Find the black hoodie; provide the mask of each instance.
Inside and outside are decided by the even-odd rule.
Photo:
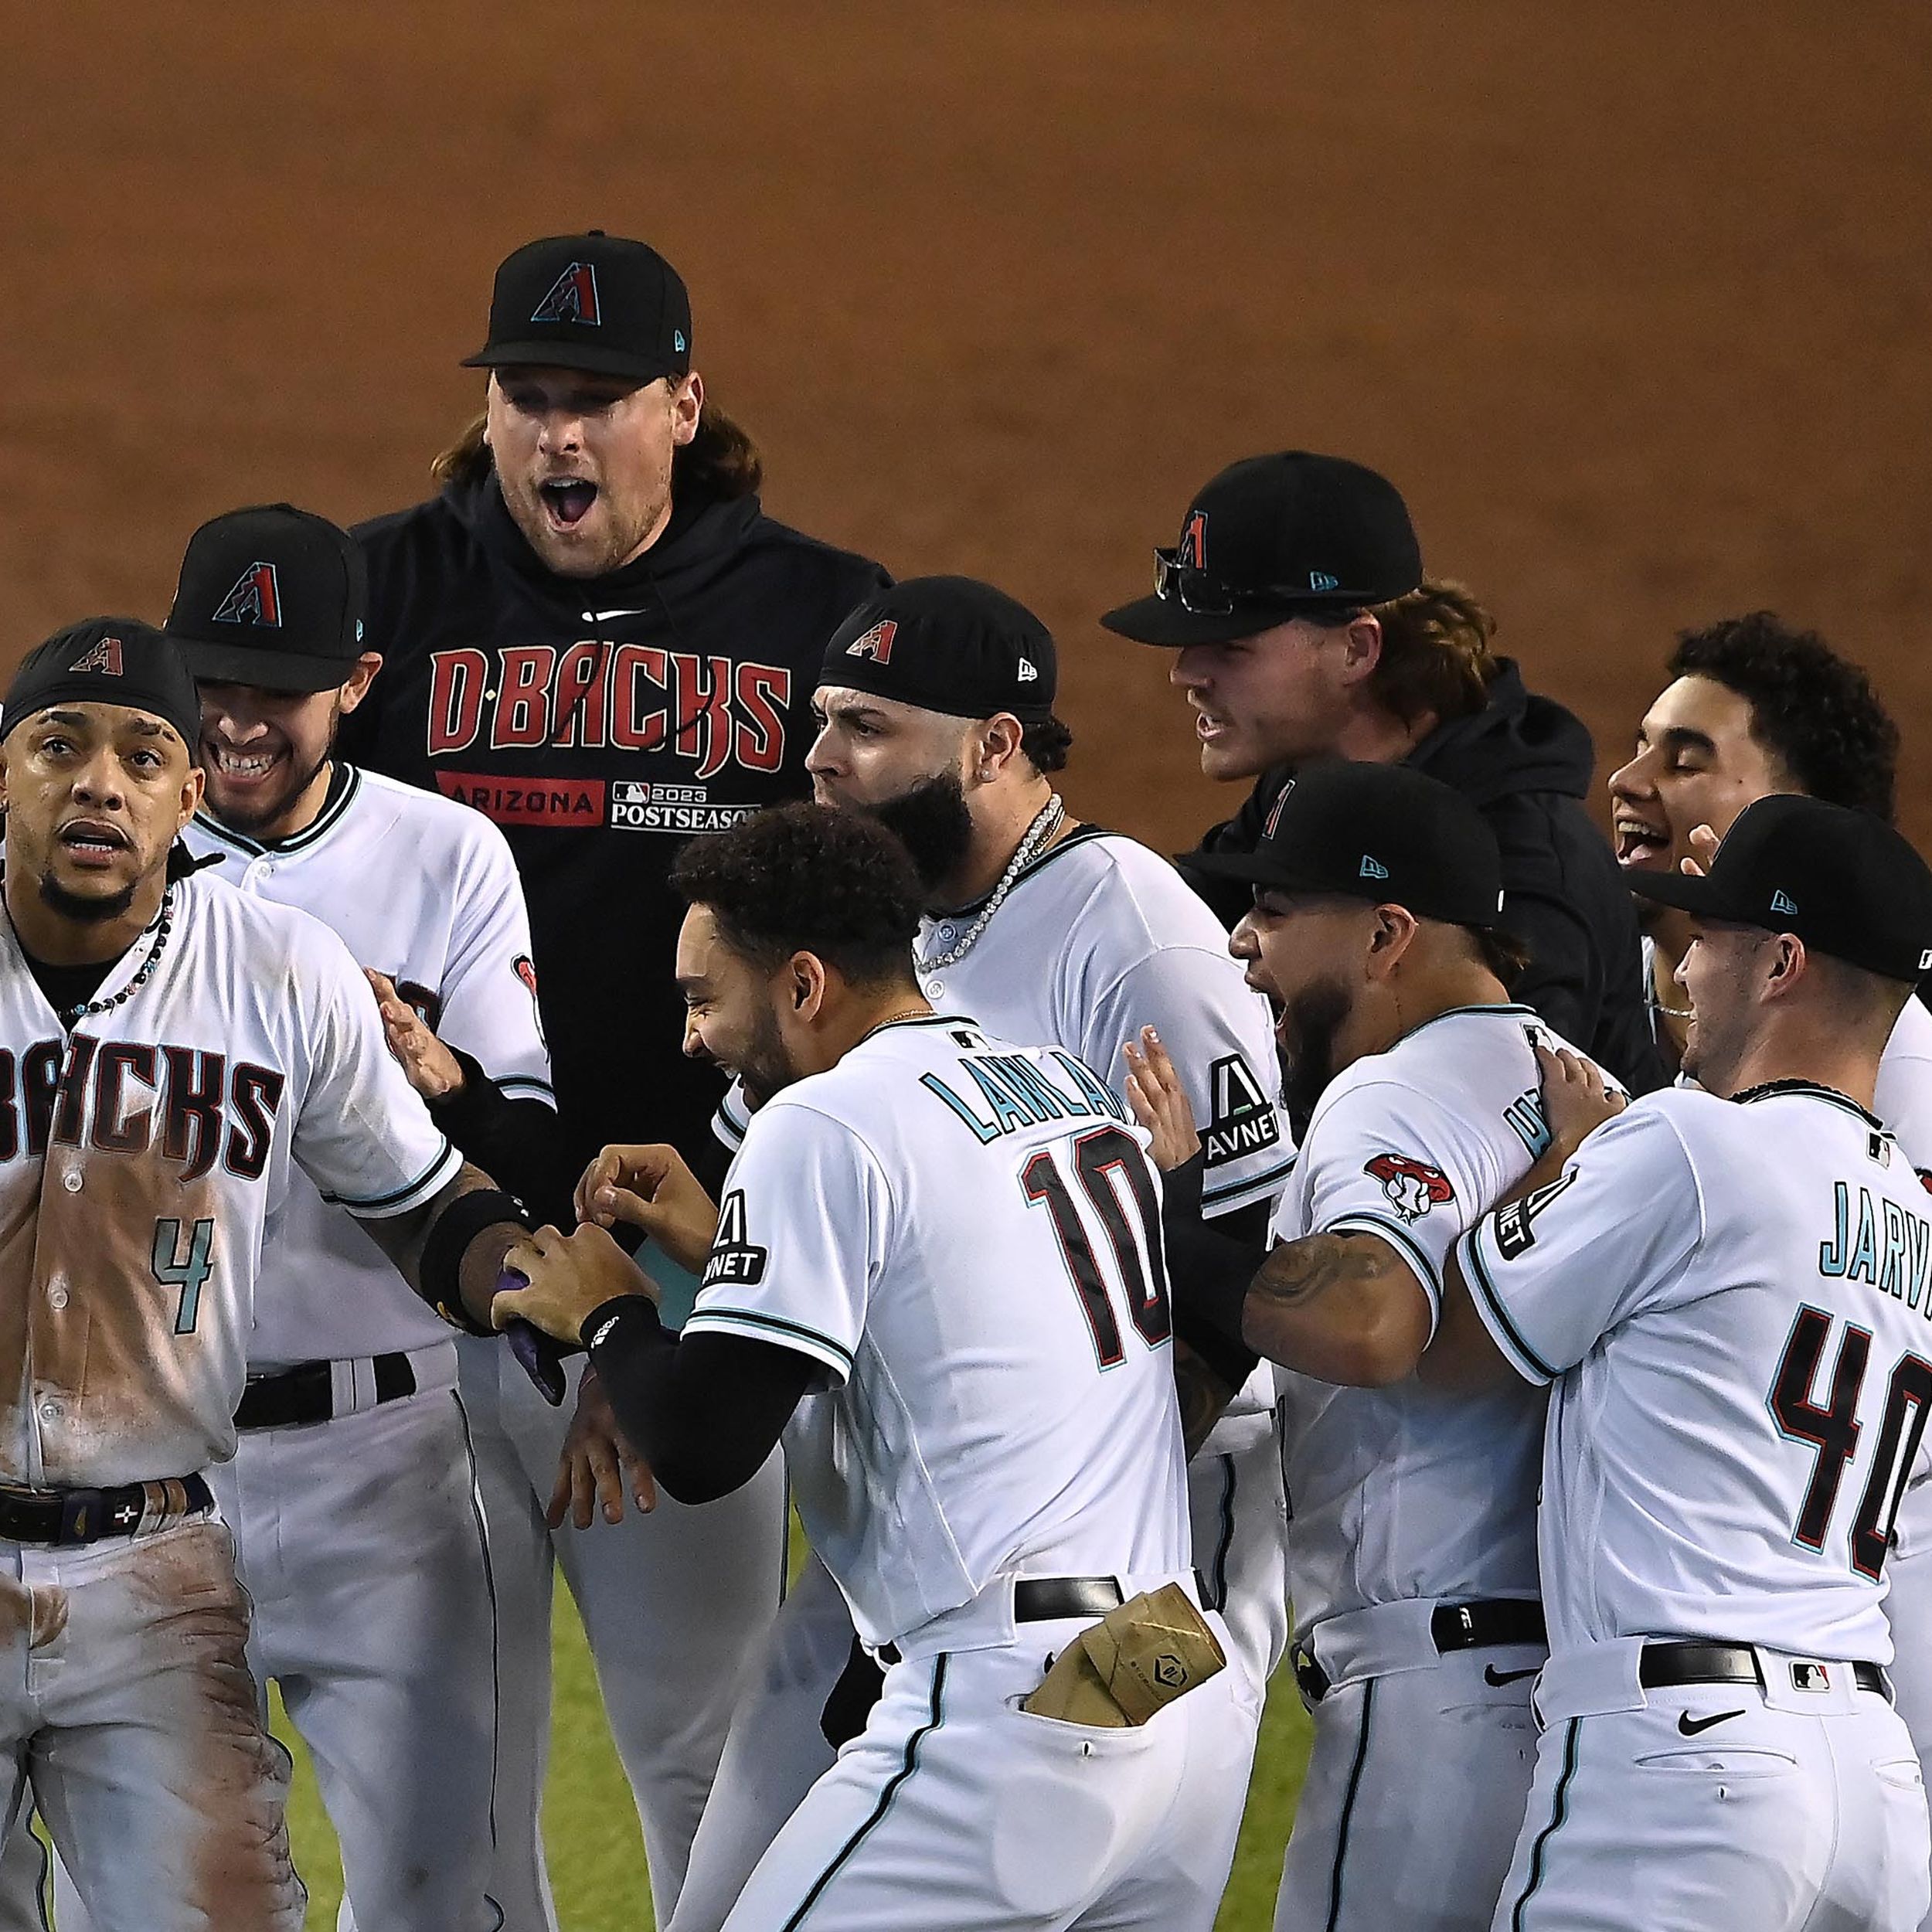
[[[1514,662],[1502,659],[1482,710],[1441,725],[1420,743],[1405,762],[1458,790],[1481,811],[1501,845],[1506,924],[1532,956],[1515,995],[1638,1094],[1664,1084],[1665,1075],[1648,1032],[1635,907],[1608,845],[1584,808],[1594,775],[1594,748],[1587,727],[1560,704],[1526,691]],[[1203,852],[1253,851],[1269,810],[1291,774],[1285,764],[1267,770],[1236,818],[1209,830],[1198,849]],[[1245,908],[1247,889],[1189,875],[1191,883],[1230,925]]]
[[[715,1070],[682,1056],[683,1003],[673,983],[675,942],[683,909],[666,883],[668,866],[690,833],[718,829],[759,806],[806,795],[812,695],[826,642],[849,611],[889,580],[877,564],[810,539],[764,515],[756,495],[728,501],[680,494],[665,535],[632,564],[596,580],[566,579],[546,569],[511,519],[488,468],[424,503],[358,527],[370,577],[368,645],[386,658],[367,702],[343,721],[343,753],[371,769],[474,805],[502,828],[515,854],[529,906],[536,971],[564,1134],[583,1159],[607,1142],[663,1139],[699,1155],[724,1084]]]

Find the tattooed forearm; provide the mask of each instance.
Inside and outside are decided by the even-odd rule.
[[[1243,1311],[1243,1339],[1262,1355],[1317,1379],[1352,1386],[1381,1386],[1411,1373],[1429,1336],[1429,1299],[1413,1269],[1392,1244],[1376,1234],[1321,1233],[1279,1245],[1271,1250],[1250,1287]]]
[[[1173,1365],[1186,1455],[1191,1458],[1206,1440],[1237,1392],[1205,1360],[1176,1338],[1173,1350]]]

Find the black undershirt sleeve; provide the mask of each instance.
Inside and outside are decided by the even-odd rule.
[[[490,1080],[472,1056],[452,1048],[464,1073],[464,1086],[455,1095],[429,1102],[432,1118],[464,1156],[524,1203],[537,1224],[548,1223],[565,1230],[575,1226],[574,1190],[583,1166],[572,1151],[556,1109],[534,1099],[512,1098]]]
[[[718,1499],[743,1485],[765,1464],[796,1406],[822,1368],[811,1358],[774,1343],[709,1331],[681,1338],[664,1328],[649,1298],[635,1294],[615,1298],[595,1310],[582,1325],[591,1359],[625,1437],[643,1458],[665,1492],[682,1504],[697,1504]]]
[[[1201,1216],[1201,1192],[1205,1174],[1205,1155],[1197,1154],[1191,1161],[1163,1175],[1163,1226],[1176,1335],[1232,1388],[1241,1387],[1260,1359],[1242,1340],[1242,1312],[1249,1285],[1267,1253],[1269,1211],[1265,1203],[1207,1222]]]

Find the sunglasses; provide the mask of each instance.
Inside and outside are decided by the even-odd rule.
[[[1281,584],[1238,588],[1181,561],[1179,548],[1155,548],[1155,590],[1160,600],[1176,602],[1189,614],[1227,617],[1241,610],[1272,610],[1326,624],[1344,621],[1364,607],[1353,603],[1324,604],[1311,600],[1306,590]]]

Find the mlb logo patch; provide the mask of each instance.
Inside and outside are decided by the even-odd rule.
[[[1791,1663],[1790,1670],[1794,1689],[1800,1692],[1827,1692],[1832,1688],[1828,1667],[1821,1662],[1801,1661]]]
[[[878,623],[848,646],[845,655],[871,660],[882,665],[889,664],[896,629],[896,620],[886,619]]]
[[[600,311],[594,264],[573,260],[561,271],[531,316],[532,322],[574,322],[600,327]]]
[[[213,621],[281,628],[278,578],[274,564],[259,560],[249,566],[231,587],[213,614]]]
[[[114,677],[123,676],[123,642],[117,637],[105,637],[97,641],[83,657],[69,667],[70,674],[93,672]]]

